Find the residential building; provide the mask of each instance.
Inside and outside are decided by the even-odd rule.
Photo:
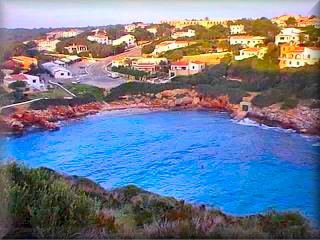
[[[135,69],[144,71],[153,72],[157,70],[158,69],[161,62],[167,63],[168,62],[166,58],[155,58],[135,57],[119,57],[112,60],[112,67],[127,66],[129,67],[130,66],[134,68]]]
[[[172,77],[183,75],[191,75],[199,73],[203,71],[205,67],[205,65],[203,62],[197,61],[178,61],[170,65],[169,76]]]
[[[259,59],[263,59],[264,55],[267,53],[268,48],[267,47],[263,47],[257,48],[259,47],[252,47],[254,48],[249,48],[241,49],[239,52],[241,53],[237,56],[235,56],[235,60],[241,60],[253,57],[258,57]]]
[[[29,57],[25,56],[14,56],[10,59],[15,62],[16,62],[16,63],[21,65],[22,69],[26,70],[30,70],[31,65],[33,65],[37,66],[38,64],[38,62],[36,58]]]
[[[65,68],[55,63],[51,62],[46,62],[48,63],[43,63],[41,66],[53,77],[59,79],[64,79],[71,78],[73,77],[71,72]]]
[[[132,68],[136,70],[143,71],[151,73],[155,73],[155,72],[160,69],[158,68],[161,67],[157,64],[155,63],[146,63],[132,62]]]
[[[88,37],[87,35],[87,39],[90,41],[93,41],[98,43],[101,44],[105,44],[107,45],[112,44],[112,40],[110,40],[105,30],[104,31],[97,29],[95,30],[93,30],[91,34]]]
[[[190,41],[164,41],[155,46],[155,48],[152,54],[153,55],[154,55],[171,50],[177,49],[180,48],[186,47],[195,43],[196,42]]]
[[[226,27],[227,26],[227,22],[232,19],[217,19],[199,20],[190,20],[184,19],[186,20],[164,20],[159,23],[166,23],[178,29],[181,29],[188,26],[195,25],[200,25],[206,28],[209,28],[213,26],[221,24],[222,25]]]
[[[88,51],[88,47],[86,45],[80,44],[75,44],[73,43],[72,45],[65,47],[69,53],[73,53],[75,52],[77,53],[84,52]]]
[[[195,35],[195,30],[189,29],[185,32],[185,31],[180,32],[176,32],[171,35],[172,38],[175,39],[180,38],[184,38],[189,37],[187,38],[194,37]]]
[[[320,57],[320,48],[318,47],[303,47],[295,45],[291,43],[291,44],[286,43],[280,46],[280,50],[279,65],[280,69],[288,67],[299,67],[307,65],[312,65],[318,63],[319,63]]]
[[[59,41],[60,43],[60,41],[56,39],[51,39],[48,38],[44,39],[34,40],[34,41],[37,45],[37,50],[39,51],[43,51],[54,52],[56,50],[56,46]]]
[[[153,26],[155,27],[152,27],[146,28],[147,31],[155,35],[156,35],[157,31],[157,27]]]
[[[124,29],[125,27],[125,31],[131,33],[129,32],[134,32],[136,28],[146,28],[148,25],[141,22],[138,22],[134,23],[126,25],[125,25]]]
[[[83,32],[82,30],[74,29],[71,29],[67,30],[58,30],[47,33],[47,38],[52,38],[56,39],[61,38],[67,38],[74,37]]]
[[[224,52],[211,53],[195,55],[187,56],[183,56],[182,61],[197,61],[202,62],[207,65],[212,65],[219,64],[224,57],[232,53],[226,51]]]
[[[293,42],[291,43],[299,44],[300,42],[300,34],[303,32],[299,29],[295,28],[283,28],[279,34],[275,36],[275,44],[278,45],[284,43],[288,43]]]
[[[244,29],[244,25],[240,24],[236,24],[238,25],[231,25],[229,26],[230,30],[230,34],[232,35],[239,34],[244,34],[246,33]]]
[[[123,43],[125,43],[127,47],[132,47],[136,45],[136,40],[134,36],[133,35],[127,34],[128,35],[121,36],[121,37],[117,39],[112,41],[112,44],[113,46],[120,45]]]
[[[25,74],[19,73],[21,74],[17,74],[7,75],[5,76],[3,82],[4,80],[4,85],[8,87],[11,83],[18,81],[22,81],[26,82],[26,90],[37,91],[42,91],[46,90],[44,82],[40,80],[41,79],[37,76]]]
[[[238,35],[236,36],[231,36],[229,40],[230,41],[230,45],[240,45],[248,47],[254,47],[261,44],[264,44],[264,40],[267,38],[260,36],[256,36],[242,35]]]

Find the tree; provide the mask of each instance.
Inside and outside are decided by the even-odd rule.
[[[21,65],[20,64],[16,64],[14,69],[13,72],[15,74],[21,73],[22,69]]]
[[[153,34],[148,31],[145,29],[138,27],[140,28],[134,29],[136,30],[132,33],[133,37],[134,35],[136,39],[138,41],[147,41],[152,39],[153,38]]]
[[[293,17],[289,17],[286,21],[287,26],[294,27],[296,26],[297,22],[295,18]]]
[[[14,90],[15,103],[16,102],[18,102],[24,99],[24,92],[27,85],[28,84],[24,81],[16,81],[12,83],[10,83],[8,87],[13,90]]]
[[[32,75],[36,75],[38,72],[38,68],[36,64],[32,63],[30,66],[30,69],[28,73]]]

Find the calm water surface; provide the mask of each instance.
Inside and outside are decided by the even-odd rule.
[[[262,212],[271,208],[279,210],[298,210],[315,221],[319,216],[318,200],[320,147],[316,139],[303,137],[297,134],[283,131],[233,123],[225,113],[186,111],[187,112],[162,112],[139,114],[111,114],[90,117],[85,119],[63,123],[62,127],[59,131],[49,132],[32,132],[19,137],[9,137],[1,139],[5,152],[1,158],[21,160],[31,167],[45,166],[69,174],[85,176],[96,181],[106,188],[111,188],[132,184],[157,193],[181,198],[193,203],[202,203],[219,208],[230,214],[249,214]]]

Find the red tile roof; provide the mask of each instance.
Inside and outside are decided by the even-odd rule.
[[[23,74],[14,74],[9,76],[5,79],[7,80],[12,81],[21,81],[29,79]]]
[[[172,66],[188,66],[189,64],[189,62],[185,61],[178,61],[173,63],[172,62]]]

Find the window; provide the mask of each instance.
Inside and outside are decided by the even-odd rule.
[[[297,65],[300,65],[300,63],[301,62],[297,61]]]
[[[64,73],[59,74],[62,76],[64,76]]]
[[[36,83],[36,79],[31,80],[34,82],[32,83]]]
[[[70,76],[70,72],[68,72],[68,76]]]
[[[311,57],[310,54],[309,55],[308,53],[307,58],[311,59],[309,58]]]
[[[195,69],[195,66],[192,66],[192,69]]]
[[[186,67],[182,67],[182,70],[186,70]]]
[[[293,62],[289,61],[289,65],[293,64],[291,63]]]

